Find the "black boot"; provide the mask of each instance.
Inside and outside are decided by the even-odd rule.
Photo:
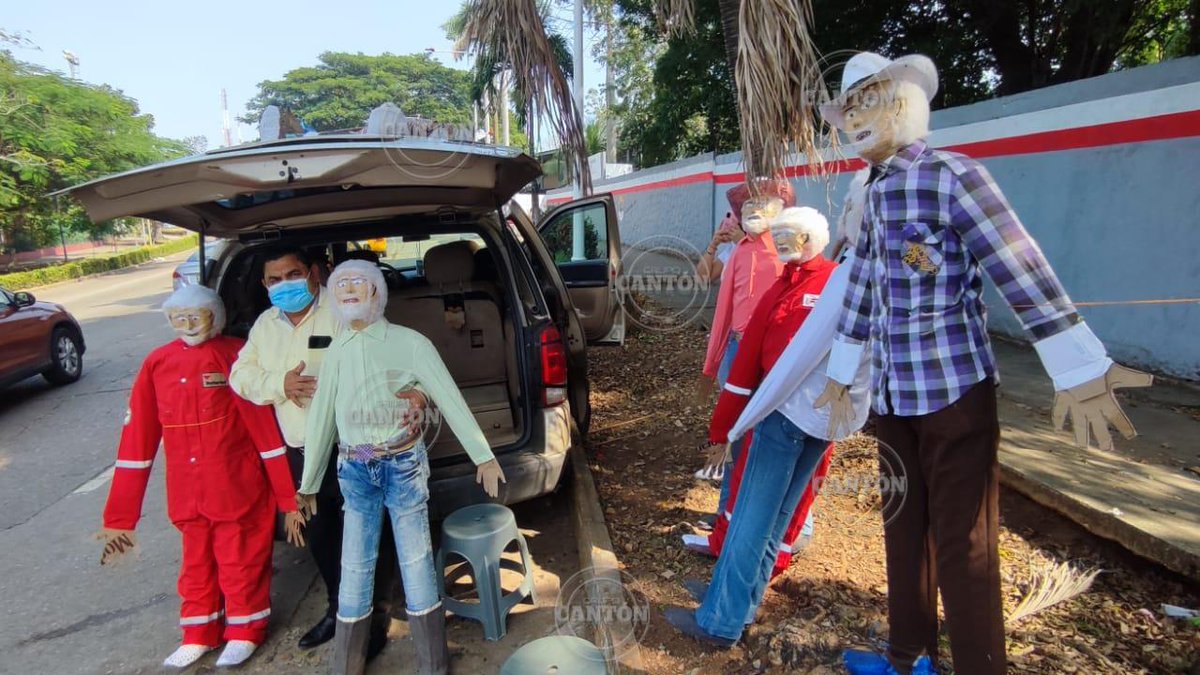
[[[337,621],[332,666],[332,675],[364,675],[367,643],[370,631],[371,617],[366,617],[353,622]]]
[[[445,611],[440,601],[434,608],[421,615],[408,614],[408,621],[417,656],[417,672],[421,675],[447,675],[449,671],[449,655],[445,627]]]
[[[301,637],[298,644],[301,649],[310,649],[329,641],[334,637],[336,625],[336,618],[334,612],[329,612]]]

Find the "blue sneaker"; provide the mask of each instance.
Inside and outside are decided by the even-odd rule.
[[[876,652],[859,650],[849,650],[843,653],[843,663],[849,675],[898,675],[895,669],[885,656]],[[938,675],[928,656],[923,655],[917,659],[912,668],[912,675]]]

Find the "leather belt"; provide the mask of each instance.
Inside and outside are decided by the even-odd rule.
[[[404,441],[374,444],[366,444],[350,445],[339,443],[337,447],[340,455],[346,459],[363,462],[385,458],[411,451],[418,443],[420,437],[414,437]]]

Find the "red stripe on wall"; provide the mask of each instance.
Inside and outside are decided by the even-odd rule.
[[[1200,136],[1200,110],[1197,110],[1096,125],[1044,132],[947,146],[943,149],[959,152],[978,159],[996,157],[1090,148]],[[702,173],[615,190],[612,194],[626,194],[710,180],[719,185],[745,182],[745,172],[722,174]],[[860,159],[844,159],[829,163],[825,170],[832,175],[855,171],[867,165]],[[789,179],[817,174],[819,169],[807,164],[786,167],[785,174]],[[569,201],[570,197],[548,199],[552,205]]]

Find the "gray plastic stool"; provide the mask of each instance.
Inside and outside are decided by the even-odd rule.
[[[446,608],[457,615],[474,619],[483,624],[485,638],[490,641],[500,640],[506,634],[506,618],[511,609],[527,597],[536,603],[531,573],[532,565],[526,542],[518,528],[512,511],[503,505],[487,503],[468,506],[457,510],[443,521],[441,543],[436,559],[438,589]],[[479,603],[468,603],[448,596],[445,587],[445,559],[452,554],[460,555],[468,564],[460,565],[451,581],[465,575],[468,565],[479,599]],[[500,582],[500,568],[522,571],[523,578],[518,590],[505,594]],[[520,563],[502,558],[503,550],[514,541],[518,543],[521,559]]]
[[[499,675],[606,675],[607,669],[603,652],[588,641],[574,636],[550,636],[533,641],[521,647],[506,660]]]

